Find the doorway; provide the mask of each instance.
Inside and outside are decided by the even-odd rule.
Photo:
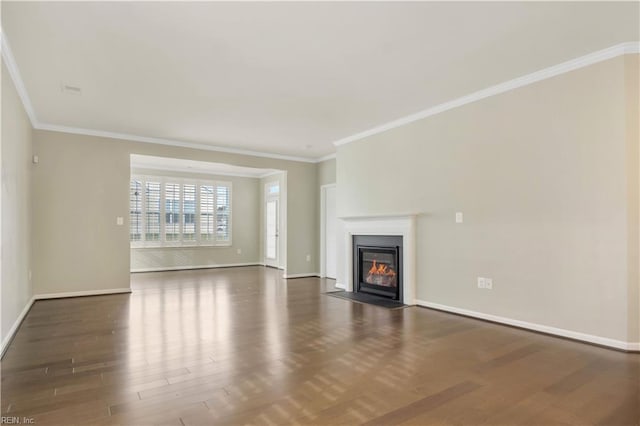
[[[329,278],[336,279],[337,263],[336,248],[337,250],[337,222],[336,199],[336,184],[330,184],[321,186],[321,276]]]
[[[265,185],[265,246],[264,250],[265,256],[264,262],[266,266],[277,268],[281,265],[279,265],[280,211],[280,187],[279,182],[270,182]]]

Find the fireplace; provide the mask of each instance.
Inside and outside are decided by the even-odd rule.
[[[374,235],[353,235],[353,262],[354,282],[353,291],[367,293],[383,297],[402,301],[402,258],[403,236]]]

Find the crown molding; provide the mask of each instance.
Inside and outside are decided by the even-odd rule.
[[[316,163],[323,160],[318,159],[242,149],[198,143],[187,142],[176,140],[127,134],[107,131],[74,127],[41,122],[38,119],[25,86],[5,33],[0,26],[1,55],[7,68],[33,128],[38,130],[42,130],[115,139],[172,146],[186,148],[235,154],[290,161],[310,163]]]
[[[37,118],[33,107],[22,79],[11,49],[5,34],[0,27],[0,46],[2,58],[8,70],[17,92],[21,100],[26,113],[33,127],[34,127],[37,122]]]
[[[320,163],[321,162],[336,158],[336,153],[334,153],[321,157],[318,158],[314,161]]]
[[[300,157],[255,151],[197,143],[187,142],[176,140],[142,136],[97,130],[49,124],[45,123],[37,123],[34,127],[34,129],[75,134],[92,136],[154,144],[218,152],[267,158],[290,161],[313,163],[318,162],[312,158]]]
[[[487,88],[435,106],[347,137],[333,142],[334,146],[340,146],[408,124],[438,114],[490,97],[547,79],[603,61],[627,54],[635,54],[640,53],[640,41],[633,41],[619,44],[528,74]]]
[[[220,146],[199,143],[187,142],[176,140],[119,133],[114,132],[81,128],[37,122],[35,124],[32,122],[34,129],[65,133],[100,137],[145,143],[217,152],[281,160],[308,163],[318,163],[327,158],[333,158],[336,154],[319,158],[302,157],[273,153]]]
[[[333,146],[341,146],[380,133],[465,105],[559,75],[626,54],[640,54],[640,41],[623,43],[598,51],[546,68],[435,106],[333,142]],[[7,38],[0,26],[1,55],[9,72],[25,110],[34,129],[101,137],[194,149],[291,161],[310,163],[317,163],[336,158],[336,153],[316,158],[301,157],[198,143],[187,142],[176,140],[127,134],[98,130],[73,127],[39,122],[18,68]]]
[[[132,162],[130,167],[134,174],[144,175],[151,174],[161,174],[164,172],[174,172],[183,174],[194,175],[220,176],[231,177],[237,177],[257,179],[261,179],[263,176],[271,174],[280,173],[280,171],[267,172],[257,175],[247,173],[235,172],[224,172],[201,170],[195,170],[184,167],[167,166],[153,167],[145,166]]]
[[[271,171],[258,176],[260,179],[276,175],[283,173],[283,171],[281,170],[273,170],[275,171]]]

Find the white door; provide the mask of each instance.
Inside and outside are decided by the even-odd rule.
[[[265,246],[265,263],[267,266],[278,267],[278,222],[279,218],[278,203],[278,199],[274,199],[266,201],[266,214],[265,221],[266,225]]]
[[[325,198],[325,257],[326,262],[325,269],[325,273],[327,277],[335,279],[336,277],[336,249],[337,245],[336,232],[337,221],[336,208],[336,186],[326,187]]]

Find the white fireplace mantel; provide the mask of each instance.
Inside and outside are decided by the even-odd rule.
[[[353,235],[397,235],[403,237],[403,279],[402,285],[403,303],[407,305],[416,305],[416,257],[415,250],[416,214],[407,215],[348,217],[341,218],[344,228],[345,268],[344,272],[345,282],[345,290],[353,292]]]

